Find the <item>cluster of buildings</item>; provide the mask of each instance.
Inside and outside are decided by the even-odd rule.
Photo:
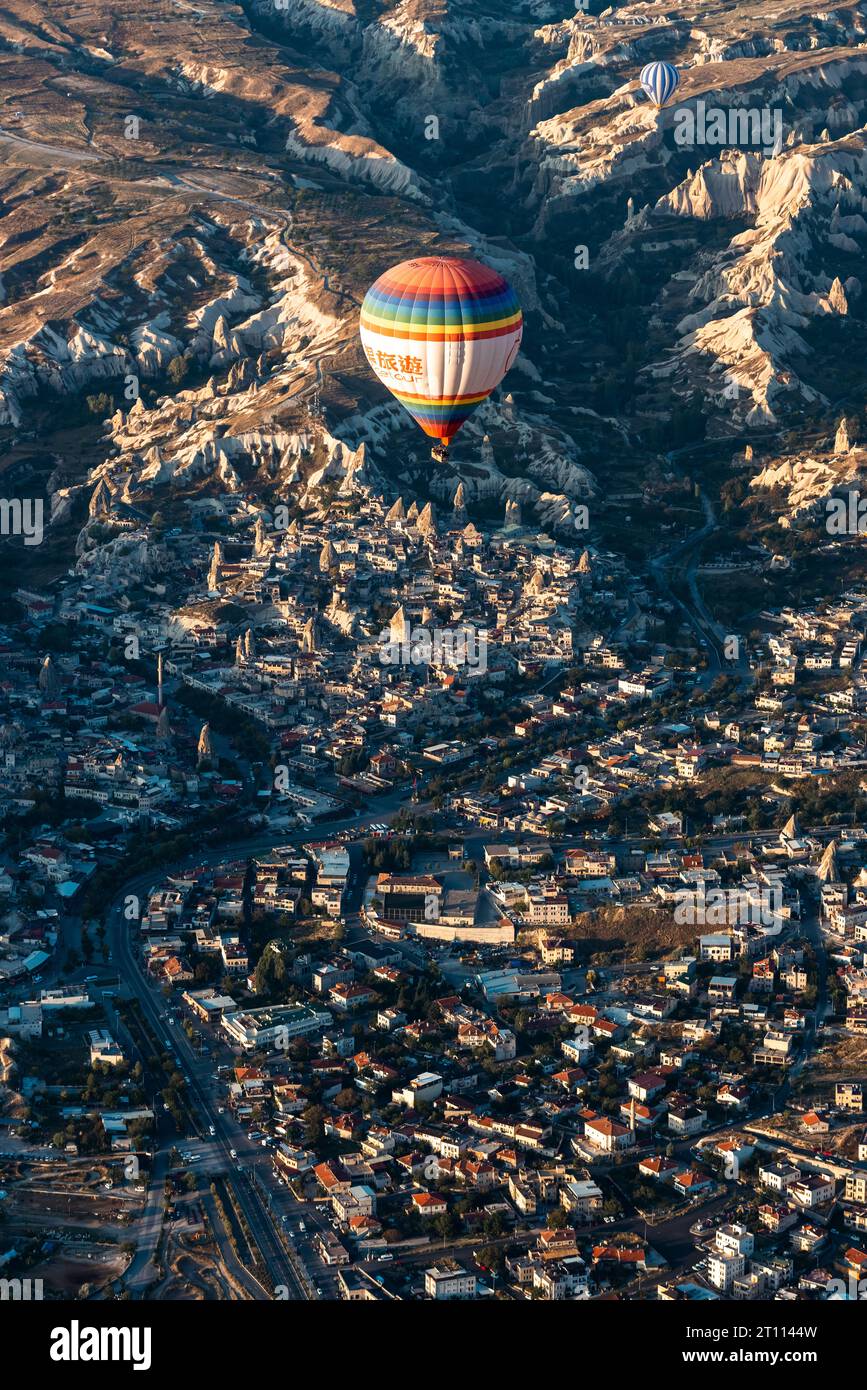
[[[691,903],[690,944],[656,963],[586,968],[578,918],[537,926],[530,918],[534,879],[559,885],[571,905],[570,878],[598,865],[548,842],[496,842],[485,847],[486,864],[499,866],[495,889],[517,872],[525,895],[514,940],[480,945],[473,939],[456,956],[456,944],[418,936],[425,896],[441,887],[435,874],[369,874],[375,892],[396,901],[390,923],[401,930],[328,935],[294,947],[283,934],[266,944],[253,969],[185,986],[182,1001],[236,1055],[235,1067],[224,1073],[224,1105],[257,1136],[265,1135],[277,1174],[327,1211],[329,1229],[317,1238],[322,1261],[340,1270],[347,1298],[368,1296],[355,1286],[355,1268],[386,1257],[399,1268],[426,1233],[443,1242],[445,1254],[425,1271],[415,1297],[488,1297],[492,1274],[514,1297],[586,1298],[610,1289],[628,1297],[833,1297],[837,1284],[857,1264],[867,1235],[865,1078],[855,1075],[802,1104],[792,1098],[777,1117],[775,1092],[790,1069],[800,1072],[813,1050],[822,1025],[818,941],[802,918],[805,881],[822,897],[828,885],[846,882],[846,845],[796,857],[796,875],[785,852],[750,865],[734,887],[699,852],[659,854],[634,873],[660,909],[674,916],[679,900]],[[307,894],[343,862],[321,841],[252,860],[245,883],[234,864],[191,874],[185,898],[175,902],[177,934],[186,938],[191,963],[214,948],[222,894],[244,906],[273,884]],[[672,1270],[643,1229],[696,1211],[695,1261]],[[470,1259],[459,1238],[473,1236],[472,1251],[503,1241],[503,1258],[492,1272]],[[729,1195],[731,1206],[708,1229],[700,1213],[709,1201]],[[184,885],[171,883],[154,891],[148,914]],[[804,840],[795,820],[770,847]],[[700,917],[718,888],[721,911],[709,925]],[[156,943],[142,936],[147,969]],[[863,955],[848,961],[844,971],[864,970]],[[824,1270],[830,1293],[819,1292],[819,1272]]]
[[[43,591],[20,588],[0,630],[0,907],[0,1022],[6,1035],[39,1038],[47,1012],[88,1006],[87,988],[41,981],[94,876],[150,830],[177,831],[241,814],[275,844],[248,857],[163,874],[127,922],[139,966],[234,1065],[222,1071],[225,1109],[264,1139],[277,1174],[329,1214],[319,1235],[321,1259],[340,1268],[347,1298],[367,1296],[356,1267],[410,1251],[435,1232],[443,1251],[420,1275],[421,1297],[481,1297],[507,1287],[513,1297],[581,1298],[604,1292],[664,1298],[826,1296],[865,1259],[863,1065],[825,1085],[810,1069],[824,1047],[867,1035],[867,835],[855,824],[820,834],[789,813],[786,782],[862,776],[867,756],[851,725],[867,706],[860,662],[867,596],[853,589],[835,603],[761,613],[726,682],[710,688],[709,656],[672,604],[649,595],[617,556],[525,529],[516,503],[484,533],[468,519],[462,485],[444,507],[391,500],[327,479],[329,514],[268,506],[236,475],[227,493],[178,501],[190,524],[153,526],[103,480],[95,490],[76,565]],[[327,827],[375,797],[389,800],[388,820],[410,795],[431,812],[422,853],[407,806],[400,853],[361,858],[360,834]],[[668,1263],[645,1232],[696,1212],[696,1260]],[[94,1068],[122,1068],[129,1048],[111,1027],[89,1028],[85,1047]],[[696,797],[713,784],[725,809],[700,819]],[[701,1209],[724,1196],[729,1208],[706,1229]],[[735,805],[743,775],[766,791]],[[125,1123],[111,1116],[112,1143],[124,1143]]]
[[[600,552],[581,556],[524,528],[513,506],[506,526],[485,536],[468,521],[460,486],[450,510],[365,497],[361,515],[349,504],[332,509],[326,539],[318,520],[298,517],[288,523],[239,492],[190,501],[190,526],[163,530],[157,547],[137,513],[102,482],[91,500],[89,526],[117,531],[116,544],[83,554],[78,564],[43,592],[20,588],[14,596],[21,615],[0,629],[5,678],[0,684],[0,813],[23,814],[38,804],[35,788],[57,792],[87,815],[131,832],[143,823],[172,826],[203,806],[236,800],[245,789],[228,762],[206,713],[219,706],[226,725],[258,730],[257,761],[278,761],[277,776],[259,786],[258,809],[276,808],[308,824],[339,809],[342,791],[375,792],[405,778],[468,762],[484,737],[484,722],[510,706],[512,694],[574,663],[573,635],[578,619],[628,611],[628,575],[615,556]],[[550,702],[543,700],[529,718],[551,719]],[[40,739],[29,737],[38,719]]]

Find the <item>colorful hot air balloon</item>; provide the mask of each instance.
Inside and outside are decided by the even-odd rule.
[[[642,70],[639,81],[644,91],[658,109],[664,106],[674,93],[679,83],[679,74],[676,66],[664,61],[656,61],[646,65]]]
[[[425,431],[445,448],[471,413],[499,384],[516,358],[522,335],[522,313],[513,289],[497,272],[475,260],[432,255],[407,261],[385,272],[369,289],[361,307],[360,334],[365,353],[375,374]]]

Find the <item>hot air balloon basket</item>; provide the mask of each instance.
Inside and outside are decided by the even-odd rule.
[[[431,450],[431,457],[434,461],[441,462],[446,462],[448,459],[448,450],[446,446],[442,445],[436,445]]]

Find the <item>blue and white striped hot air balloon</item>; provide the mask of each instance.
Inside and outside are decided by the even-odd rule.
[[[674,93],[679,83],[679,74],[676,66],[664,61],[654,61],[643,68],[640,75],[640,84],[649,98],[658,109],[664,106]]]

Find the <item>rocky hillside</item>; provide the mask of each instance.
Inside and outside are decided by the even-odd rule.
[[[551,532],[569,533],[576,503],[609,495],[628,457],[638,469],[697,438],[825,431],[861,404],[867,305],[861,285],[867,236],[867,0],[845,0],[822,13],[798,3],[714,0],[699,6],[664,0],[579,11],[551,0],[246,0],[154,0],[126,11],[102,1],[10,0],[0,15],[0,432],[11,458],[27,441],[47,441],[53,519],[81,524],[96,486],[148,514],[200,489],[236,492],[265,487],[312,508],[322,486],[451,498],[459,481],[472,512],[517,505]],[[523,350],[506,384],[464,429],[450,469],[431,473],[425,440],[369,373],[356,341],[357,309],[368,283],[392,262],[430,249],[472,253],[497,266],[517,287],[527,322]],[[638,72],[651,57],[676,62],[682,77],[675,100],[658,112],[639,89]]]

